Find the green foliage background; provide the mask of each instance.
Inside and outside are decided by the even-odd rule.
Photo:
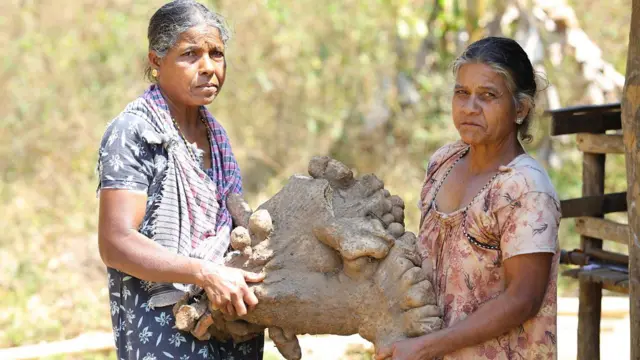
[[[317,154],[335,156],[362,173],[374,172],[383,178],[388,189],[404,198],[408,205],[407,227],[415,232],[418,219],[417,200],[427,160],[434,150],[457,137],[449,116],[452,77],[448,66],[464,43],[457,40],[454,32],[467,27],[474,34],[483,32],[479,19],[490,16],[498,1],[414,0],[220,0],[204,2],[226,16],[235,33],[228,49],[228,80],[220,97],[209,107],[229,132],[242,170],[249,201],[255,206],[275,193],[292,173],[304,173],[310,157]],[[104,267],[97,252],[97,213],[95,165],[97,148],[106,124],[148,85],[142,77],[146,56],[146,29],[148,18],[164,1],[100,0],[9,0],[0,2],[0,187],[0,329],[0,347],[68,338],[89,330],[110,330]],[[630,9],[630,0],[609,0],[606,5],[594,0],[583,0],[573,4],[585,30],[603,50],[606,59],[624,73]],[[547,168],[562,199],[581,195],[581,158],[570,138],[553,140],[555,163]],[[569,58],[546,75],[558,87],[563,107],[581,103],[582,95],[575,63]],[[625,191],[624,157],[614,157],[607,164],[607,191]],[[562,224],[561,241],[563,249],[577,247],[577,238],[569,221]],[[427,37],[433,42],[422,67],[416,67],[416,56]],[[575,295],[575,283],[562,279],[560,295]],[[548,119],[539,116],[536,137],[541,140],[548,126]],[[397,81],[408,78],[412,86],[408,91]],[[542,142],[536,141],[528,147],[534,155]]]

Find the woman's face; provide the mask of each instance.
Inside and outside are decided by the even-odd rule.
[[[157,80],[160,87],[172,101],[185,106],[198,106],[210,104],[215,98],[224,84],[226,72],[225,49],[218,29],[211,26],[199,26],[192,28],[181,34],[177,42],[168,52],[164,58],[159,58],[154,52],[150,52],[149,58],[153,67],[158,70]]]
[[[452,104],[452,113],[455,126],[464,142],[470,145],[486,145],[497,144],[516,134],[517,128],[515,121],[519,113],[512,95],[503,76],[495,71],[490,66],[483,64],[466,64],[461,66],[457,73]]]

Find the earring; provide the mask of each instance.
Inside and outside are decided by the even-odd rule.
[[[524,119],[525,118],[519,117],[518,117],[515,122],[517,123],[515,124],[521,125],[523,123]]]
[[[157,78],[158,74],[158,70],[156,69],[152,69],[151,74],[152,77]]]

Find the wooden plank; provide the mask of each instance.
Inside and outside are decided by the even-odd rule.
[[[563,276],[570,277],[577,279],[580,271],[582,271],[581,268],[574,268],[567,270],[563,271],[561,275]]]
[[[617,130],[621,129],[621,117],[619,112],[613,112],[594,115],[586,114],[576,115],[575,117],[562,120],[553,120],[552,123],[551,135],[559,135],[581,133],[600,133],[609,130]]]
[[[582,197],[582,198],[562,200],[561,205],[562,218],[568,218],[588,216],[596,216],[609,213],[627,211],[627,205],[626,192],[620,192],[603,195]]]
[[[600,269],[588,271],[583,270],[580,268],[566,270],[562,274],[562,276],[570,277],[584,281],[591,282],[599,284],[602,288],[607,290],[625,294],[629,294],[629,287],[628,274],[604,269]]]
[[[621,224],[610,220],[593,217],[579,217],[575,219],[576,232],[584,236],[604,240],[610,240],[622,244],[628,245],[629,237],[629,226],[625,224]]]
[[[613,285],[617,285],[621,283],[628,278],[628,274],[623,272],[613,270],[606,268],[599,268],[592,270],[583,270],[579,272],[579,276],[584,278],[590,281],[594,281],[602,283],[607,283]]]
[[[592,258],[600,260],[619,264],[628,266],[629,261],[629,257],[626,255],[618,253],[597,249],[590,249],[586,254]]]
[[[578,341],[578,359],[585,360],[600,360],[600,330],[601,310],[602,284],[588,281],[585,279],[579,279],[579,298]],[[601,154],[597,154],[583,153],[583,196],[604,195],[605,163],[605,155]],[[581,236],[581,247],[583,251],[588,251],[594,249],[602,249],[602,241],[591,237]],[[596,216],[602,216],[602,214],[596,214]]]
[[[601,265],[608,264],[614,264],[628,267],[629,257],[623,254],[597,249],[592,249],[587,252],[584,252],[580,250],[569,251],[561,250],[560,261],[561,264],[578,265],[583,266],[596,263]]]
[[[613,285],[603,284],[603,289],[611,291],[628,295],[630,291],[629,288],[629,283],[628,279],[620,283],[620,285],[616,286]]]
[[[598,106],[573,108],[550,111],[552,119],[551,135],[557,135],[581,133],[603,133],[608,130],[616,130],[621,129],[621,111],[618,103],[604,106]]]
[[[606,154],[608,153],[613,154],[623,154],[624,152],[623,136],[621,135],[593,134],[587,133],[577,133],[576,140],[578,148],[582,152]]]
[[[622,120],[625,151],[625,160],[627,165],[628,201],[629,207],[628,212],[630,231],[629,253],[630,257],[629,269],[630,281],[630,358],[634,360],[640,360],[640,228],[640,165],[640,100],[640,0],[633,0],[626,71],[626,79],[622,102]]]
[[[546,110],[545,113],[562,120],[574,116],[578,114],[588,113],[597,114],[605,112],[609,112],[619,110],[621,107],[621,103],[608,103],[610,104],[592,105],[584,105],[572,106],[550,110]]]
[[[599,283],[603,285],[606,285],[611,288],[620,287],[624,287],[623,283],[628,285],[628,282],[624,282],[629,279],[627,274],[606,269],[599,269],[597,270],[580,272],[579,278],[585,280]]]

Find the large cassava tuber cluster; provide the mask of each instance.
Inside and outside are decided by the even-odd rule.
[[[269,335],[286,359],[300,359],[302,354],[295,334],[359,334],[377,346],[383,346],[404,338],[421,335],[440,328],[442,324],[433,289],[417,253],[415,235],[404,231],[404,203],[398,196],[391,196],[377,176],[369,175],[356,179],[346,165],[327,157],[315,157],[309,164],[309,176],[293,176],[281,191],[253,212],[240,196],[228,198],[228,206],[236,225],[231,236],[233,251],[224,259],[228,266],[266,274],[264,282],[250,285],[260,302],[247,316],[232,318],[212,308],[205,295],[184,300],[174,306],[177,329],[189,331],[198,338],[243,341],[268,328]]]

